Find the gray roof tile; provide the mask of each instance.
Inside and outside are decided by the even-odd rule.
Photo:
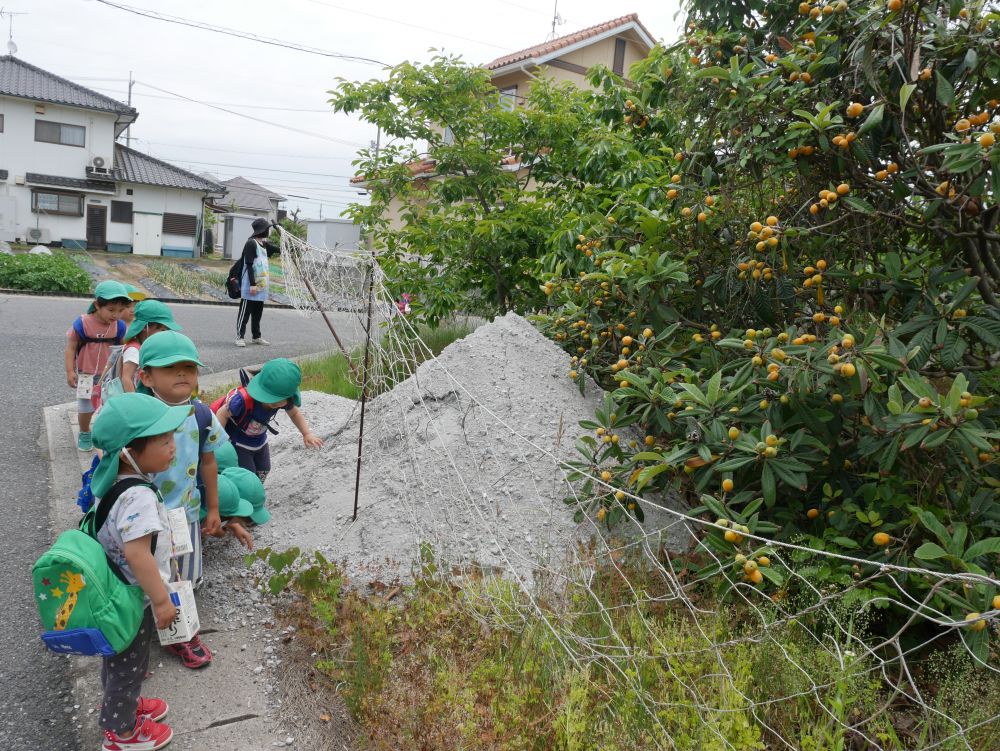
[[[115,144],[114,176],[117,181],[121,182],[187,189],[216,193],[226,192],[226,186],[205,179],[195,174],[120,144]]]
[[[34,66],[10,55],[0,56],[0,96],[9,96],[30,99],[36,101],[62,104],[100,111],[131,115],[133,119],[138,115],[137,110],[124,103]]]
[[[271,199],[283,201],[285,197],[242,177],[237,177],[221,182],[228,189],[223,203],[228,206],[235,203],[238,208],[268,211],[272,209]]]

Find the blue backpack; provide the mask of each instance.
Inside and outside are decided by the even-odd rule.
[[[91,488],[92,476],[100,461],[100,456],[95,455],[89,469],[82,474],[82,485],[76,501],[81,510],[85,514],[90,510],[94,503],[94,498]],[[193,404],[199,431],[199,454],[203,453],[212,423],[213,414],[210,408],[199,400],[194,400]],[[199,466],[198,483],[200,488],[200,468]]]

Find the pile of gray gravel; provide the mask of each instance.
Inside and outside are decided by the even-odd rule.
[[[265,545],[318,550],[337,560],[344,560],[356,580],[405,578],[419,558],[421,542],[432,545],[436,558],[461,567],[472,562],[531,579],[542,569],[561,565],[581,541],[600,535],[601,527],[589,519],[577,525],[565,500],[573,491],[561,462],[579,459],[574,443],[585,432],[578,422],[592,419],[605,394],[590,380],[583,393],[569,377],[567,355],[520,316],[508,313],[446,348],[438,358],[423,363],[409,379],[369,402],[366,418],[358,519],[352,522],[359,414],[358,402],[310,391],[303,394],[303,410],[313,430],[327,442],[323,450],[305,449],[295,428],[284,418],[272,445],[273,470],[266,483],[273,520],[259,532]],[[630,521],[622,532],[639,545],[645,540],[653,551],[661,541],[674,549],[686,547],[688,533],[672,514],[647,506],[644,526]]]

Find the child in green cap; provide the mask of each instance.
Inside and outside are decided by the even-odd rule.
[[[221,530],[217,484],[218,471],[214,451],[228,440],[222,426],[207,406],[192,397],[198,386],[198,368],[202,365],[195,345],[189,338],[175,331],[164,331],[152,335],[145,340],[140,349],[140,390],[171,406],[182,405],[193,409],[176,436],[176,456],[167,469],[153,476],[169,513],[184,513],[192,542],[192,551],[177,558],[181,578],[190,581],[196,588],[200,586],[202,577],[202,534],[215,535]],[[191,641],[165,647],[169,651],[178,655],[185,666],[194,669],[207,665],[212,659],[211,653],[197,635]],[[203,503],[207,511],[204,522],[200,522],[200,509]],[[198,485],[199,476],[204,492]]]
[[[222,538],[227,533],[231,534],[245,547],[249,550],[253,551],[253,537],[244,524],[244,520],[253,514],[254,508],[251,502],[242,498],[236,484],[223,474],[219,475],[218,482],[219,506],[223,529],[215,536]],[[202,518],[206,515],[203,507],[202,512]]]
[[[233,390],[223,399],[212,405],[236,449],[239,466],[256,473],[263,483],[270,470],[270,456],[268,444],[268,432],[276,432],[271,424],[279,409],[285,410],[292,422],[302,435],[306,447],[321,448],[324,442],[312,433],[301,410],[301,397],[300,393],[301,371],[297,364],[285,358],[277,358],[268,362],[245,386]]]
[[[134,392],[139,382],[139,356],[141,344],[151,335],[167,330],[178,331],[183,329],[175,321],[171,311],[163,302],[153,299],[145,299],[135,305],[133,319],[126,331],[124,348],[122,354],[122,370],[121,377],[122,387],[125,392]]]
[[[161,722],[169,710],[164,700],[140,696],[141,686],[148,669],[150,643],[155,628],[167,628],[177,614],[166,585],[177,578],[173,557],[174,542],[167,513],[151,478],[166,469],[175,457],[174,432],[185,422],[191,407],[169,407],[153,397],[137,394],[125,394],[108,401],[93,422],[93,443],[105,453],[93,476],[92,487],[96,497],[101,498],[123,480],[134,478],[143,481],[123,489],[97,532],[98,541],[129,583],[140,586],[148,599],[138,634],[125,650],[102,661],[101,677],[104,694],[98,722],[104,734],[103,750],[125,751],[130,748],[152,750],[163,748],[172,738],[172,729]]]
[[[132,302],[124,285],[115,280],[104,280],[95,287],[95,298],[85,314],[76,318],[67,332],[67,343],[64,353],[66,376],[69,387],[76,389],[79,427],[78,448],[82,451],[90,451],[93,446],[90,426],[93,414],[100,406],[101,392],[98,380],[105,370],[112,346],[121,344],[126,331],[123,315]]]

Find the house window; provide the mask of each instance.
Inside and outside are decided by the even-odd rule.
[[[624,65],[626,46],[626,40],[616,37],[613,64],[613,72],[618,75],[624,75]]]
[[[70,216],[83,216],[84,195],[80,194],[38,190],[32,190],[32,211],[36,213]]]
[[[197,228],[197,216],[193,215],[185,215],[181,214],[165,213],[163,216],[163,233],[188,236],[195,236]]]
[[[0,132],[1,134],[4,130],[4,114],[0,113]]]
[[[453,145],[455,141],[454,134],[450,126],[446,126],[443,135],[443,145]]]
[[[499,90],[499,101],[502,108],[507,111],[512,111],[516,108],[517,92],[517,85],[503,88]]]
[[[35,120],[35,141],[81,147],[85,147],[85,130],[83,126],[72,125],[49,121]]]
[[[131,224],[133,221],[133,203],[129,202],[112,200],[111,203],[110,222],[125,223]]]

